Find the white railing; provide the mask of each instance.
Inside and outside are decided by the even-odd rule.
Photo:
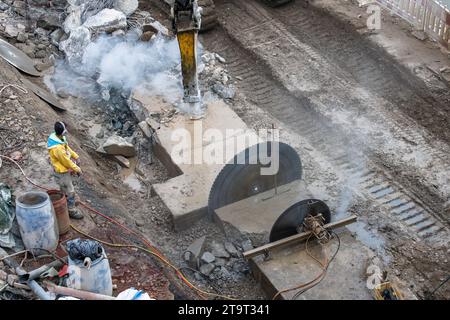
[[[450,10],[443,5],[433,0],[374,0],[379,4],[385,8],[406,20],[420,30],[424,31],[426,33],[432,38],[437,41],[448,50],[450,49]]]

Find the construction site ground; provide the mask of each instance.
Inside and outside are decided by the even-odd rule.
[[[419,298],[424,298],[449,275],[450,153],[450,84],[439,71],[450,66],[450,58],[431,40],[422,41],[413,36],[411,27],[396,17],[383,13],[382,30],[367,30],[365,7],[359,8],[356,1],[334,0],[317,0],[307,5],[301,0],[276,8],[267,8],[261,1],[215,0],[220,25],[199,37],[206,50],[220,54],[237,89],[236,97],[226,102],[249,127],[256,130],[275,126],[280,129],[280,139],[294,147],[302,159],[305,181],[311,191],[330,206],[334,220],[353,214],[358,215],[358,222],[348,227],[345,239],[352,244],[343,250],[345,256],[363,257],[363,266],[337,284],[348,291],[356,284],[362,287],[367,279],[365,267],[374,264],[387,271]],[[169,180],[167,169],[151,153],[141,136],[138,157],[131,161],[131,169],[123,169],[113,160],[97,152],[96,137],[101,130],[111,131],[110,123],[120,110],[109,112],[80,98],[68,96],[60,100],[68,111],[59,114],[32,93],[27,94],[8,88],[1,95],[0,131],[2,138],[0,154],[8,155],[17,150],[23,156],[19,162],[29,177],[41,185],[55,187],[45,143],[55,121],[62,120],[68,124],[70,144],[80,155],[84,174],[75,180],[75,188],[80,199],[102,212],[144,235],[177,266],[184,266],[183,253],[192,242],[204,235],[210,241],[241,243],[249,237],[230,225],[226,237],[216,223],[204,218],[182,231],[175,231],[171,214],[163,202],[152,191],[152,185]],[[146,254],[132,249],[106,247],[110,260],[115,293],[133,286],[145,290],[156,299],[198,298],[194,291],[181,283],[171,268]],[[232,277],[208,279],[189,269],[182,269],[188,278],[199,287],[214,293],[244,299],[263,299],[267,297],[255,277],[247,271],[233,273]],[[138,239],[78,205],[86,217],[82,222],[73,222],[76,227],[91,235],[112,243],[139,243]],[[12,186],[16,194],[34,189],[15,166],[3,160],[0,170],[0,180]],[[159,0],[140,1],[140,9],[149,11],[152,16],[168,27],[170,23],[166,10]],[[0,84],[18,84],[24,75],[0,58]],[[450,298],[450,286],[446,285],[434,294],[436,299]],[[255,247],[267,242],[267,235],[249,235]],[[129,112],[123,112],[132,129],[138,131],[137,122]],[[331,269],[327,280],[333,282],[344,271]],[[311,292],[309,298],[332,298],[332,294],[322,294]],[[350,297],[363,299],[371,297],[367,290],[364,294]],[[80,237],[74,229],[65,238]],[[247,264],[241,255],[233,262]],[[41,78],[31,80],[44,86]],[[345,265],[341,256],[339,266]]]

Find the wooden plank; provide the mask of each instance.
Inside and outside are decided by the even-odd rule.
[[[311,235],[311,231],[308,231],[285,238],[265,245],[245,252],[243,254],[244,258],[248,259],[265,253],[271,250],[277,249],[281,247],[294,244],[305,240]],[[349,217],[339,221],[334,222],[324,225],[324,229],[330,230],[345,226],[349,224],[353,223],[357,221],[357,216],[353,215]]]

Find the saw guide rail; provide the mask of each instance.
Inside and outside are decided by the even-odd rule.
[[[313,232],[311,231],[307,231],[270,243],[262,246],[245,252],[243,254],[244,258],[250,259],[259,255],[267,254],[269,252],[273,250],[280,249],[283,247],[292,245],[300,243],[307,240],[311,236]],[[332,230],[348,225],[357,221],[357,216],[353,215],[349,217],[338,221],[323,225],[323,228],[327,230]]]

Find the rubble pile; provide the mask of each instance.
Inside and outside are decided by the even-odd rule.
[[[196,280],[206,283],[210,280],[215,280],[217,284],[223,286],[229,283],[239,281],[240,278],[250,272],[249,266],[241,253],[253,249],[252,241],[246,239],[240,243],[234,243],[230,241],[220,242],[214,240],[206,244],[206,237],[202,237],[195,240],[186,250],[183,255],[185,262],[191,269],[196,270],[195,276]]]

